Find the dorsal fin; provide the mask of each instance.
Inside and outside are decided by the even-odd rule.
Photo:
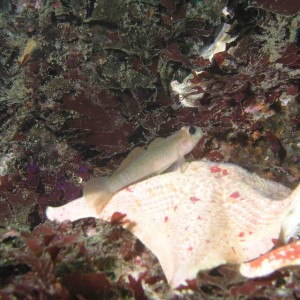
[[[156,138],[152,141],[150,143],[147,147],[147,150],[152,150],[157,147],[161,145],[165,140],[165,138],[159,137]]]
[[[123,171],[125,169],[131,164],[146,153],[147,151],[144,149],[140,147],[135,147],[127,156],[122,162],[115,172],[114,172],[112,176],[114,176],[119,173]]]

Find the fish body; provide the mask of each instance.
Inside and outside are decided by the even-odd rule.
[[[149,144],[146,150],[139,147],[133,149],[114,174],[110,177],[92,178],[85,186],[83,195],[91,206],[95,207],[100,211],[102,210],[114,193],[136,182],[157,174],[161,173],[175,164],[181,168],[184,164],[184,156],[193,150],[193,149],[203,135],[201,128],[194,126],[184,126],[177,132],[166,138],[158,138]]]

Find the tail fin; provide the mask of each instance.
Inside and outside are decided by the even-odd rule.
[[[112,194],[109,190],[109,183],[108,185],[109,178],[105,177],[99,177],[97,178],[93,178],[88,181],[85,186],[83,192],[83,196],[88,204],[95,209],[97,213],[100,213],[104,208],[112,196]]]

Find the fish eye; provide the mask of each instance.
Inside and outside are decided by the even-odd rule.
[[[196,132],[196,128],[194,126],[190,126],[189,129],[189,134],[194,135]]]

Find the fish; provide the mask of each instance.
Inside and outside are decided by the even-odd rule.
[[[194,126],[183,126],[181,129],[170,136],[166,138],[158,137],[151,142],[146,149],[139,147],[134,148],[124,160],[116,171],[109,177],[99,177],[93,178],[86,183],[83,191],[83,195],[86,199],[87,203],[101,212],[109,200],[118,191],[134,183],[154,175],[159,174],[167,170],[173,171],[179,168],[183,171],[185,160],[184,156],[192,151],[204,134],[200,127]]]

